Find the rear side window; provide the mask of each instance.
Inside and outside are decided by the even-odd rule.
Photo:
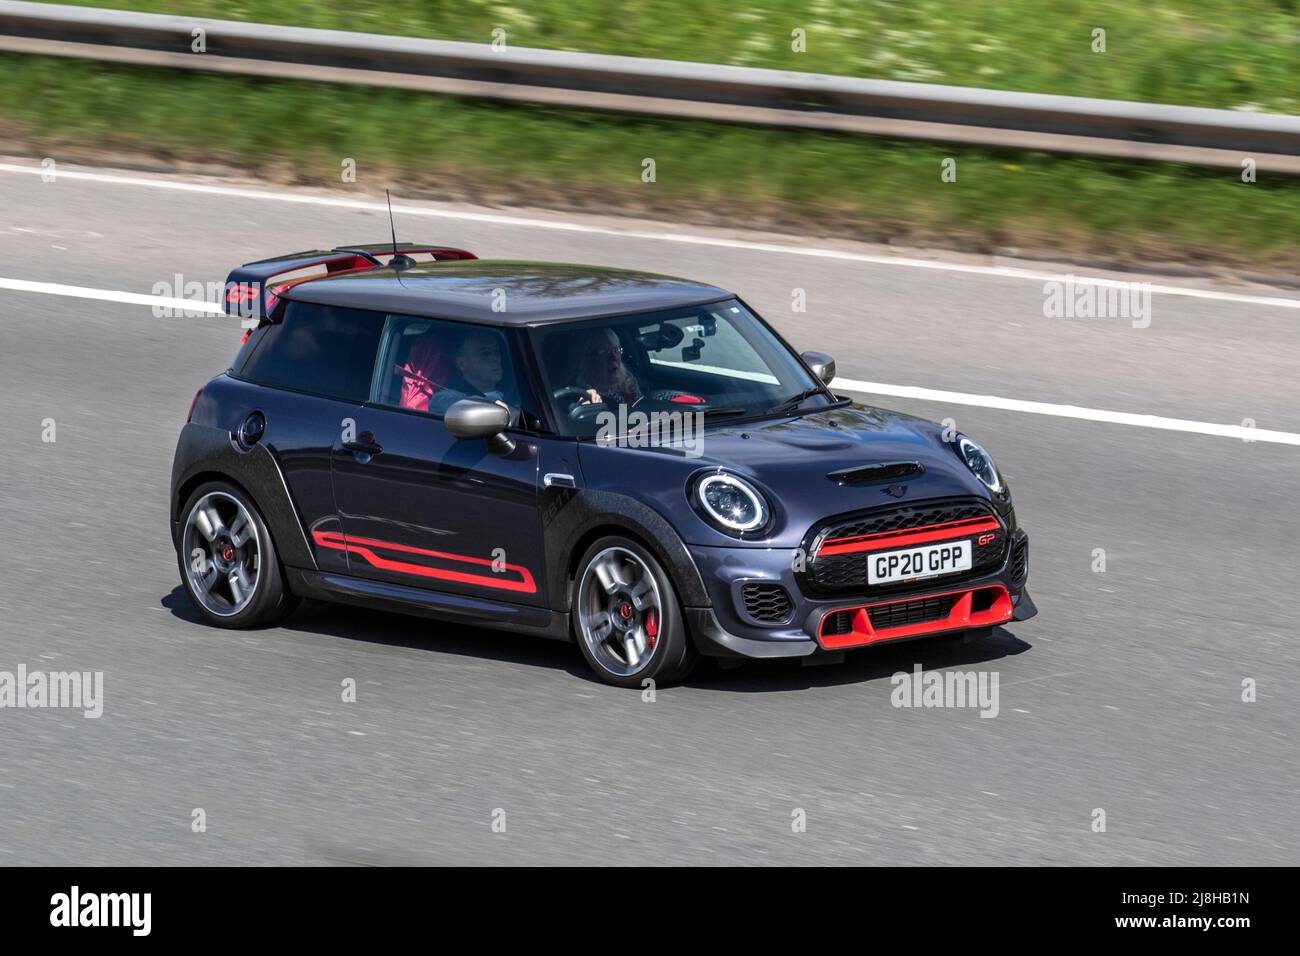
[[[384,320],[382,313],[296,302],[289,302],[282,321],[263,330],[255,349],[238,373],[241,377],[259,384],[284,388],[361,403],[368,400],[375,356]]]

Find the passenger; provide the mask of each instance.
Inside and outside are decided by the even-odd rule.
[[[578,385],[586,391],[586,397],[581,404],[600,403],[633,405],[641,398],[641,390],[635,374],[623,361],[624,349],[616,333],[608,328],[592,333],[584,341],[578,368]]]
[[[406,362],[398,371],[402,378],[399,407],[427,412],[431,396],[447,386],[443,385],[447,372],[447,360],[439,335],[427,333],[417,337],[410,347]]]
[[[468,332],[461,340],[454,355],[455,372],[448,380],[444,391],[439,392],[430,409],[441,414],[454,402],[466,397],[483,397],[506,405],[510,404],[501,386],[504,375],[500,335],[488,330]]]

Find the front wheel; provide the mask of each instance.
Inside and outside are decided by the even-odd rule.
[[[630,539],[611,535],[596,542],[587,550],[578,566],[572,612],[575,634],[582,654],[602,680],[622,687],[642,687],[647,679],[662,683],[684,678],[694,666],[698,656],[689,639],[673,585],[657,559],[648,550]]]
[[[226,482],[212,482],[197,488],[185,504],[177,557],[183,585],[194,603],[208,623],[227,628],[247,628],[276,622],[292,611],[298,602],[285,588],[274,544],[264,521],[253,502],[238,488]]]

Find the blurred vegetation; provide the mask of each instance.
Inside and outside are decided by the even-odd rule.
[[[83,157],[115,151],[245,168],[272,180],[358,189],[373,195],[391,184],[396,194],[651,213],[675,221],[721,222],[731,226],[791,228],[807,234],[984,250],[1005,246],[1116,258],[1200,260],[1300,271],[1300,181],[1261,175],[1259,183],[1244,184],[1237,169],[1214,170],[1052,157],[845,136],[587,113],[381,90],[116,67],[79,61],[0,55],[0,139],[42,156]],[[342,187],[339,174],[345,157],[357,161],[357,185]],[[957,182],[941,182],[941,162],[956,157]],[[642,160],[656,159],[656,183],[641,182]]]
[[[1300,113],[1300,0],[745,0],[741,4],[714,0],[436,0],[350,0],[70,0],[82,5],[488,43],[495,28],[503,28],[510,45],[776,68],[867,77],[1286,113]],[[1106,30],[1106,53],[1093,53],[1093,30]],[[804,30],[806,52],[792,50],[792,31]]]

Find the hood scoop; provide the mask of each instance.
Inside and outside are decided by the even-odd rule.
[[[924,474],[924,466],[918,461],[904,461],[875,464],[828,473],[827,477],[833,482],[842,486],[854,486],[895,481]]]

